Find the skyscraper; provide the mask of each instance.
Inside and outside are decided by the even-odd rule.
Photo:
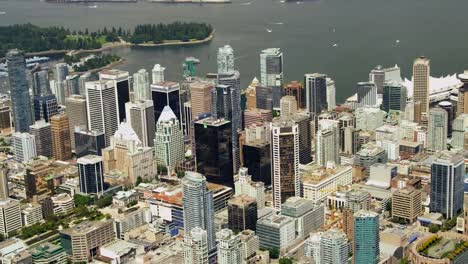
[[[372,82],[358,82],[356,88],[357,98],[359,107],[374,106],[377,104],[377,89],[376,85]]]
[[[438,108],[434,108],[429,111],[429,115],[428,117],[429,121],[428,126],[427,147],[429,150],[436,151],[446,150],[447,148],[448,127],[447,126],[448,114],[444,109]]]
[[[322,166],[326,166],[328,162],[332,162],[335,164],[339,164],[339,142],[338,125],[336,121],[326,120],[319,121],[319,128],[316,137],[316,163]],[[321,128],[320,124],[323,124]]]
[[[438,103],[438,107],[445,110],[447,113],[447,135],[450,139],[452,136],[452,124],[455,114],[454,108],[453,104],[449,101],[443,101]]]
[[[274,109],[279,109],[280,105],[280,100],[282,95],[283,75],[283,54],[279,48],[271,48],[263,50],[260,54],[260,65],[261,85],[272,88],[272,101]]]
[[[261,85],[258,85],[255,90],[256,104],[256,108],[271,111],[273,108],[273,89],[274,88]]]
[[[371,264],[376,264],[379,262],[380,248],[379,244],[380,240],[379,231],[379,214],[373,212],[361,210],[354,214],[354,263],[358,264],[362,264],[366,263]]]
[[[69,124],[72,150],[76,149],[74,133],[75,131],[75,127],[79,127],[81,129],[86,130],[88,126],[87,108],[86,99],[86,95],[73,95],[65,99],[66,112],[69,118]]]
[[[285,117],[289,117],[292,116],[297,113],[297,102],[295,97],[291,96],[283,96],[280,101],[280,108],[281,116]]]
[[[159,64],[155,64],[152,70],[152,84],[157,84],[155,83],[163,82],[165,81],[164,74],[165,68],[163,67]]]
[[[70,136],[68,114],[60,114],[52,117],[50,122],[51,126],[52,142],[53,151],[53,156],[56,160],[60,160],[64,161],[68,160],[72,158],[71,147],[71,140]]]
[[[468,114],[461,114],[454,120],[453,124],[453,128],[451,144],[454,148],[462,150],[467,149],[468,149]]]
[[[157,121],[163,110],[165,106],[169,105],[172,110],[180,123],[182,121],[181,116],[181,112],[180,87],[179,83],[173,82],[163,81],[165,82],[153,83],[151,86],[151,91],[154,109],[154,120]]]
[[[39,96],[34,96],[34,111],[35,121],[37,121],[41,119],[43,119],[47,122],[49,122],[51,117],[57,114],[58,112],[58,104],[55,95],[51,94],[47,95]]]
[[[37,156],[36,151],[36,146],[35,139],[34,135],[32,135],[28,133],[23,133],[17,132],[12,135],[11,142],[11,144],[13,148],[14,159],[19,162],[27,162],[36,157]]]
[[[275,209],[280,210],[281,208],[281,204],[291,197],[300,195],[299,164],[299,132],[298,125],[293,122],[279,118],[275,118],[270,125],[271,138],[270,142],[271,146],[271,160],[273,195],[273,205]]]
[[[462,211],[464,202],[463,203],[464,196],[463,185],[465,169],[464,160],[462,156],[456,155],[446,151],[435,154],[437,155],[431,166],[431,184],[430,207],[430,211],[441,213],[447,220],[457,216]]]
[[[326,264],[347,263],[349,254],[349,246],[348,239],[345,234],[341,230],[335,229],[331,229],[324,232],[321,236],[320,245],[321,243],[321,253],[320,264]]]
[[[186,234],[190,234],[194,229],[199,228],[207,231],[207,243],[208,253],[214,250],[216,246],[215,241],[214,212],[213,193],[207,189],[206,183],[206,178],[201,174],[194,172],[190,172],[186,171],[183,180],[183,196],[184,230]]]
[[[26,76],[26,65],[23,52],[18,50],[11,50],[6,54],[7,60],[8,74],[9,78],[10,94],[12,103],[13,119],[16,132],[29,132],[29,126],[33,124],[33,119],[28,83]]]
[[[291,217],[295,220],[296,224],[296,232],[298,238],[304,238],[308,236],[311,232],[317,230],[322,227],[325,223],[325,208],[323,204],[317,203],[311,200],[300,197],[290,197],[282,204],[281,213],[283,215]]]
[[[237,233],[249,229],[254,231],[256,230],[257,214],[257,204],[256,199],[252,197],[247,195],[238,195],[228,200],[228,227],[232,230]]]
[[[214,85],[210,82],[194,82],[190,84],[191,102],[192,120],[196,121],[200,115],[210,113],[212,104],[211,95],[211,90],[214,89]]]
[[[107,80],[112,81],[116,91],[118,108],[118,114],[119,122],[122,122],[126,120],[125,103],[130,102],[130,90],[129,77],[129,73],[125,71],[121,71],[116,69],[101,71],[99,75],[100,80]]]
[[[205,175],[208,181],[215,183],[231,186],[234,184],[233,173],[232,142],[231,138],[232,134],[231,127],[231,122],[225,119],[221,119],[217,120],[210,117],[201,120],[194,123],[195,139],[195,144],[197,171]]]
[[[327,110],[329,111],[333,111],[336,107],[336,92],[335,81],[330,78],[327,77],[326,80],[327,89],[326,93],[327,101]]]
[[[156,171],[154,165],[153,148],[149,147],[144,147],[132,127],[126,121],[120,124],[118,129],[111,138],[109,146],[102,150],[103,163],[104,167],[104,174],[114,170],[119,171],[128,176],[128,180],[133,186],[137,181],[137,179],[152,180]]]
[[[99,131],[82,129],[79,127],[75,127],[75,130],[73,136],[76,143],[76,147],[75,151],[77,159],[87,155],[93,155],[102,156],[102,149],[105,148],[105,138],[104,133]]]
[[[373,69],[371,71],[369,75],[369,82],[370,82],[374,83],[377,89],[377,93],[380,94],[384,93],[383,92],[383,88],[386,77],[385,75],[385,71],[380,64]]]
[[[94,117],[88,119],[88,129],[103,132],[105,137],[107,147],[110,143],[110,138],[118,128],[119,121],[118,106],[116,90],[114,83],[107,81],[102,81],[86,82],[87,117]]]
[[[396,110],[404,112],[406,107],[407,94],[406,87],[405,87],[399,83],[393,82],[385,83],[383,87],[383,94],[382,109],[387,113],[391,110]]]
[[[156,123],[154,119],[154,109],[152,100],[140,100],[136,101],[129,102],[125,104],[127,121],[132,127],[137,134],[139,138],[142,142],[143,146],[148,147],[154,146],[155,130]]]
[[[207,235],[207,231],[199,227],[194,227],[190,232],[186,232],[184,239],[184,264],[209,264],[209,243]]]
[[[51,94],[48,72],[47,70],[41,70],[39,71],[34,73],[33,76],[33,95],[35,96],[46,95]]]
[[[102,195],[104,190],[104,179],[102,162],[102,158],[100,156],[90,155],[82,157],[77,160],[79,176],[80,184],[80,190],[82,193]]]
[[[217,247],[218,264],[241,264],[242,262],[241,241],[239,236],[234,234],[232,230],[228,229],[223,229],[216,233]]]
[[[8,169],[9,171],[7,164],[1,164],[0,167],[0,201],[9,198],[9,194],[8,177]]]
[[[35,122],[35,124],[30,126],[30,132],[35,138],[36,148],[36,152],[38,156],[51,157],[53,156],[52,140],[52,136],[51,125],[43,120],[40,120]]]
[[[66,84],[65,82],[67,77],[69,73],[68,65],[65,63],[57,63],[54,70],[55,79],[53,83],[53,93],[57,98],[57,100],[59,104],[63,104],[68,93],[66,90]]]
[[[306,99],[305,91],[302,84],[297,81],[293,81],[284,86],[283,91],[284,89],[284,95],[294,96],[296,99],[298,106],[299,110],[305,108],[306,103],[305,99]]]
[[[133,75],[133,99],[134,101],[143,100],[151,100],[151,93],[150,86],[149,73],[144,69],[140,69],[139,71],[134,74]]]
[[[19,201],[8,198],[4,200],[0,200],[0,218],[3,221],[0,221],[0,234],[7,238],[11,232],[18,231],[22,228],[21,212],[20,205]]]
[[[312,129],[310,116],[302,112],[303,113],[298,113],[291,116],[291,120],[295,122],[298,126],[299,140],[299,162],[302,164],[307,164],[312,162],[312,146],[311,142],[313,130]]]
[[[413,67],[413,98],[414,102],[421,102],[421,114],[428,113],[429,109],[429,93],[430,89],[429,85],[430,69],[430,60],[424,57],[420,57],[414,60]],[[417,120],[421,120],[420,116]]]
[[[184,148],[183,133],[180,128],[179,121],[169,106],[166,106],[163,110],[161,114],[157,123],[156,135],[154,140],[155,152],[155,157],[157,165],[166,167],[169,172],[173,171],[177,166],[181,162],[184,160]]]
[[[242,129],[242,113],[240,104],[241,98],[240,78],[240,74],[238,71],[234,71],[228,74],[207,74],[207,78],[216,78],[216,88],[212,90],[212,116],[215,118],[224,118],[231,121],[232,132],[231,138],[232,142],[233,160],[233,172],[236,173],[240,166],[240,155],[238,134]]]
[[[319,115],[323,111],[328,110],[327,101],[327,88],[326,75],[318,73],[314,73],[310,74],[305,74],[304,80],[304,84],[306,93],[306,111],[313,117]]]
[[[225,45],[224,47],[220,47],[218,50],[217,59],[218,73],[223,74],[232,73],[234,70],[234,55],[232,47],[229,45]]]

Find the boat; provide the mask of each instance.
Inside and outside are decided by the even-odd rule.
[[[281,22],[276,22],[272,24],[279,25],[283,25],[285,23]]]
[[[305,2],[297,1],[296,4],[298,4],[298,5],[303,3]]]
[[[1,11],[0,10],[0,15],[5,15],[6,13],[7,12]]]
[[[240,3],[240,5],[251,5],[251,2],[247,2],[245,3]]]
[[[398,44],[399,42],[400,44],[400,40],[399,40],[394,41]]]
[[[272,29],[265,28],[267,29],[265,30],[269,33],[273,32],[272,31]]]
[[[339,45],[336,43],[331,46],[336,47]]]
[[[99,7],[96,5],[90,5],[92,6],[88,6],[88,8],[95,9]]]
[[[281,0],[280,3],[285,3],[286,1],[285,0]]]

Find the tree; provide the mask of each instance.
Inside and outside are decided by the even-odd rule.
[[[88,196],[87,195],[75,194],[74,199],[75,207],[83,206],[87,206],[91,204],[92,203],[92,199]]]
[[[143,180],[142,180],[141,176],[138,176],[136,180],[135,186],[137,186],[141,183],[142,183]]]
[[[279,259],[279,264],[293,264],[293,260],[295,259],[287,257],[281,257],[283,258]]]
[[[429,227],[429,232],[433,233],[437,233],[440,229],[440,228],[439,226],[435,224],[431,224]]]
[[[404,257],[406,258],[404,258],[400,260],[400,264],[410,264],[410,260],[409,262],[408,258]]]
[[[390,200],[389,202],[387,202],[385,209],[387,211],[391,214],[392,210],[392,204]]]
[[[269,257],[273,259],[278,259],[280,253],[278,248],[271,248],[266,250],[270,251],[269,252]]]
[[[108,206],[112,204],[113,197],[111,196],[113,195],[106,195],[96,201],[96,206],[99,208],[103,208]]]

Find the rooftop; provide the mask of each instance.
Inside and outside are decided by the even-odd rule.
[[[131,250],[138,247],[138,245],[124,240],[115,240],[111,242],[102,246],[105,250],[111,251],[116,254],[116,255],[121,256],[127,253]]]
[[[228,201],[228,204],[232,204],[240,206],[245,206],[256,202],[255,198],[251,197],[247,195],[239,195],[232,198]]]
[[[96,230],[111,223],[113,221],[109,220],[104,220],[100,221],[96,221],[90,222],[92,221],[87,221],[81,222],[81,223],[62,231],[62,233],[68,234],[71,235],[83,235]]]
[[[218,127],[224,125],[228,123],[230,123],[230,121],[226,119],[222,118],[223,119],[217,119],[210,117],[208,117],[201,120],[194,122],[197,124],[201,124],[205,126],[211,126]]]

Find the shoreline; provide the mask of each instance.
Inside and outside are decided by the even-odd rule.
[[[197,45],[207,43],[211,41],[214,37],[215,31],[217,30],[213,29],[209,36],[204,39],[200,40],[193,40],[185,42],[180,40],[172,42],[161,43],[157,44],[133,44],[125,41],[109,43],[104,44],[101,48],[97,49],[87,50],[51,50],[25,53],[26,58],[27,57],[41,56],[56,55],[64,54],[70,53],[70,55],[77,55],[85,53],[97,53],[107,51],[118,48],[127,47],[153,47],[174,46]],[[7,57],[2,57],[4,58],[0,58],[0,61],[4,61]],[[170,39],[165,41],[171,41]]]

